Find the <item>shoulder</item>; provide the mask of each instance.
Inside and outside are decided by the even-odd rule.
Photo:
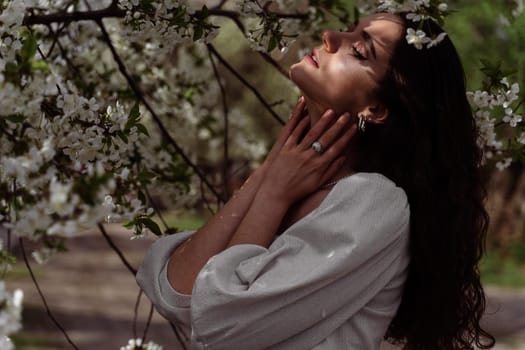
[[[368,173],[361,172],[352,175],[339,181],[321,204],[320,208],[324,206],[332,206],[338,204],[346,206],[348,205],[377,206],[395,206],[399,208],[408,208],[408,199],[404,190],[384,175],[377,173]]]

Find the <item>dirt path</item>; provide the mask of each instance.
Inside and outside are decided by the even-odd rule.
[[[139,290],[133,277],[98,232],[90,232],[69,241],[69,252],[55,257],[43,268],[33,263],[40,284],[51,308],[57,318],[66,329],[71,338],[80,349],[117,350],[133,337],[133,310]],[[20,346],[16,350],[48,350],[73,349],[58,332],[45,313],[38,295],[23,266],[17,266],[12,273],[8,275],[8,288],[18,287],[23,289],[25,294],[23,319],[24,331],[18,336]],[[519,349],[525,350],[525,291],[511,291],[488,287],[488,306],[484,324],[497,338],[500,343],[496,350]],[[107,228],[115,242],[123,251],[133,266],[138,266],[152,241],[146,240],[129,240],[129,234],[116,225]],[[148,338],[164,346],[164,350],[180,350],[170,326],[165,320],[155,313]],[[143,297],[139,311],[138,334],[141,335],[149,310],[149,302]],[[393,349],[385,345],[384,350]]]

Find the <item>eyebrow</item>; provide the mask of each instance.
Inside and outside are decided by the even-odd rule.
[[[372,55],[373,55],[374,59],[377,59],[376,54],[376,52],[372,37],[371,36],[367,31],[364,30],[363,29],[361,34],[369,51],[371,51]],[[359,22],[359,18],[354,21],[354,28],[358,26]]]
[[[372,54],[375,60],[376,58],[377,60],[375,48],[372,38],[368,32],[364,30],[362,32],[362,36],[365,41],[366,45],[372,53]]]

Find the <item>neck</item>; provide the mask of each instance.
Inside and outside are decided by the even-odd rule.
[[[328,181],[329,182],[335,181],[351,174],[354,173],[356,158],[354,155],[356,154],[355,147],[355,142],[351,141],[345,150],[342,153],[347,156],[347,160],[338,170]],[[320,119],[323,114],[328,108],[305,96],[305,101],[308,111],[308,115],[310,119],[310,128]]]

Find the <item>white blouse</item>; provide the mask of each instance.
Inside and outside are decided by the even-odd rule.
[[[409,206],[405,192],[386,177],[376,173],[357,173],[338,182],[317,208],[290,227],[273,241],[269,248],[248,244],[235,245],[210,258],[198,275],[191,295],[182,294],[173,289],[167,278],[167,263],[172,251],[193,233],[185,232],[161,238],[152,245],[137,275],[138,283],[163,316],[177,324],[191,339],[191,349],[224,350],[254,350],[263,349],[304,350],[379,349],[383,337],[400,303],[409,261]]]

